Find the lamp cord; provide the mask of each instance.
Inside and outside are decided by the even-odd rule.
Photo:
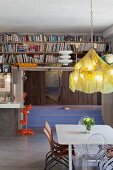
[[[95,47],[94,46],[93,41],[93,7],[92,0],[90,0],[90,17],[91,31],[91,48]]]

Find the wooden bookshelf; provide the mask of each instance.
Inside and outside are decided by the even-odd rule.
[[[30,34],[8,33],[4,33],[0,35],[0,55],[3,56],[3,63],[6,63],[11,64],[17,62],[33,62],[38,64],[39,63],[57,63],[60,55],[57,51],[67,50],[71,50],[73,51],[72,55],[72,59],[75,61],[76,60],[76,56],[79,58],[83,57],[86,52],[89,51],[91,43],[90,40],[90,34],[78,34],[76,33],[72,35],[65,34],[63,35],[55,34],[57,35],[47,34],[40,34],[38,35],[34,34]],[[110,43],[110,39],[106,39],[102,37],[102,35],[98,34],[100,35],[94,35],[94,43],[96,46],[97,51],[99,54],[104,53],[111,50]]]

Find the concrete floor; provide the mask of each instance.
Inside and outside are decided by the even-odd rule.
[[[35,132],[35,134],[31,136],[20,136],[9,138],[0,138],[0,170],[40,170],[44,170],[45,156],[46,154],[49,150],[49,145],[47,139],[42,130],[34,130]],[[66,168],[61,165],[57,165],[54,169],[55,170],[66,170]],[[74,160],[74,164],[76,164],[76,170],[81,170],[81,166],[80,168],[81,162],[79,163]],[[92,163],[88,169],[89,170],[97,170],[97,169]]]

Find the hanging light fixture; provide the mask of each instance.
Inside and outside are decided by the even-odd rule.
[[[91,14],[90,18],[91,24],[91,48],[85,56],[75,65],[74,70],[70,75],[69,80],[69,86],[72,91],[75,92],[75,90],[81,91],[85,93],[91,93],[98,92],[105,93],[109,93],[113,92],[113,66],[108,64],[98,56],[98,55],[94,49],[93,36],[93,15],[92,0],[90,0],[91,9],[90,14]]]

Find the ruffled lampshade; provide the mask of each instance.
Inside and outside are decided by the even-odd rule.
[[[110,65],[108,64],[100,58],[94,49],[90,49],[88,53],[75,65],[74,70],[70,75],[69,80],[69,87],[74,93],[75,91],[76,90],[81,91],[85,93],[91,93],[98,92],[105,93],[109,93],[113,92],[113,65]]]

